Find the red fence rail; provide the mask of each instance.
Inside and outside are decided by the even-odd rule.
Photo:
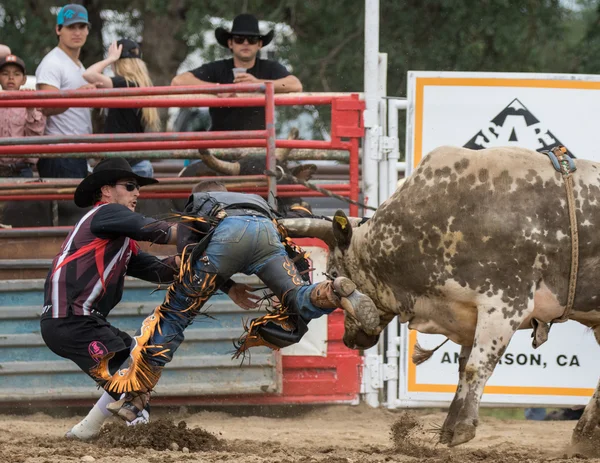
[[[240,107],[265,106],[265,130],[253,131],[192,132],[141,134],[97,134],[93,135],[28,137],[0,140],[0,156],[24,156],[34,155],[41,158],[72,157],[95,157],[95,153],[105,153],[103,157],[119,156],[118,152],[128,151],[127,156],[153,159],[152,150],[176,150],[205,148],[266,147],[267,169],[273,170],[276,164],[275,147],[332,150],[347,150],[350,154],[350,177],[348,185],[321,185],[340,195],[357,201],[359,194],[359,140],[365,134],[362,119],[364,104],[356,94],[343,96],[321,95],[292,96],[288,95],[275,95],[272,82],[261,84],[237,84],[208,86],[164,87],[54,91],[20,92],[0,92],[0,107],[96,107],[100,108],[175,107],[210,107],[223,106]],[[331,141],[304,140],[275,140],[275,105],[331,105]],[[271,200],[277,196],[320,196],[320,194],[299,185],[280,185],[278,191],[275,178],[264,175],[266,187],[257,183],[252,187],[244,187],[243,191],[261,194]],[[6,187],[1,185],[0,200],[55,200],[73,198],[70,193],[57,193],[34,194],[21,193],[1,194]],[[187,197],[186,193],[166,188],[160,192],[142,192],[141,198]],[[245,92],[264,92],[265,96],[237,98],[216,98],[205,96],[223,93],[241,93]],[[350,204],[350,215],[358,215],[358,207]],[[229,178],[244,180],[242,176]],[[195,157],[187,153],[186,158]]]

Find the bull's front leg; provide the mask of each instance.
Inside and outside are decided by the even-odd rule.
[[[599,382],[594,394],[585,409],[574,430],[572,438],[572,443],[576,445],[579,444],[595,444],[596,442],[594,438],[597,437],[598,430],[600,426],[600,382]],[[596,327],[594,331],[597,342],[600,344],[600,327]]]
[[[494,296],[478,304],[478,316],[474,341],[468,360],[465,367],[464,378],[461,390],[457,392],[455,410],[459,409],[450,445],[455,446],[469,441],[475,437],[478,420],[479,405],[485,384],[493,372],[496,365],[506,349],[514,333],[518,328],[523,320],[533,311],[533,287],[525,304],[518,306],[505,304],[500,296]]]
[[[447,417],[441,429],[439,441],[443,444],[450,444],[454,435],[454,431],[460,410],[464,401],[461,397],[462,391],[467,389],[467,387],[465,379],[466,377],[465,373],[467,360],[471,352],[472,346],[462,346],[459,357],[459,380],[456,392],[453,400],[450,406]]]

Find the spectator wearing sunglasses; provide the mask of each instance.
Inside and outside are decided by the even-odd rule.
[[[229,59],[216,61],[205,64],[196,69],[179,75],[174,78],[171,85],[177,86],[192,85],[204,85],[240,83],[258,83],[271,80],[274,84],[276,93],[302,92],[302,85],[298,78],[290,74],[288,70],[278,62],[257,58],[260,49],[272,41],[274,34],[273,29],[263,36],[260,32],[257,18],[250,14],[241,14],[234,19],[232,29],[228,31],[220,27],[215,30],[215,36],[218,43],[222,46],[230,49],[233,56]],[[265,130],[265,112],[264,107],[238,108],[209,108],[212,122],[211,129],[215,131],[230,130]],[[247,72],[236,72],[234,77],[234,68],[238,69],[243,68]]]
[[[78,186],[74,195],[74,203],[81,208],[92,207],[70,232],[53,261],[44,286],[44,305],[41,318],[41,333],[45,343],[58,356],[71,360],[85,373],[91,376],[90,370],[95,367],[106,354],[113,354],[107,365],[116,369],[127,359],[133,338],[109,323],[106,318],[121,299],[126,275],[157,283],[171,282],[179,268],[179,257],[173,256],[162,259],[140,250],[136,240],[162,244],[176,244],[176,226],[169,223],[147,218],[135,212],[140,187],[156,183],[154,178],[143,177],[134,173],[124,157],[102,160]],[[97,435],[103,422],[110,414],[106,409],[107,405],[119,399],[120,394],[106,391],[85,418],[67,433],[67,437],[85,440]],[[147,409],[140,420],[148,421]],[[105,382],[97,380],[98,387],[103,387]]]

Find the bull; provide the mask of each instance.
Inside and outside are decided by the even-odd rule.
[[[572,240],[564,180],[544,154],[515,147],[492,148],[478,151],[453,147],[440,147],[426,156],[416,170],[365,224],[355,228],[341,210],[337,212],[332,222],[314,219],[287,219],[284,224],[293,237],[319,237],[330,246],[328,273],[333,277],[344,275],[353,280],[363,292],[372,298],[380,310],[381,324],[374,332],[363,332],[346,318],[344,342],[350,348],[367,348],[375,345],[382,330],[395,317],[420,333],[441,334],[462,346],[459,359],[459,380],[457,390],[440,433],[440,442],[454,446],[473,439],[478,425],[478,411],[484,387],[516,330],[542,326],[558,319],[565,313],[570,279]],[[600,263],[600,237],[596,228],[600,225],[600,164],[577,159],[577,171],[573,174],[576,220],[579,236],[579,270],[573,308],[568,317],[592,329],[600,344],[600,300],[596,273]],[[592,437],[600,425],[600,382],[573,433],[574,444]]]

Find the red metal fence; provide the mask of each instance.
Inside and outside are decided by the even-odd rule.
[[[158,159],[151,151],[168,150],[197,149],[201,148],[266,147],[266,168],[272,171],[276,166],[275,147],[350,151],[349,184],[319,185],[356,202],[359,194],[359,140],[364,134],[362,119],[364,104],[356,94],[340,96],[320,95],[293,96],[289,95],[275,95],[272,82],[262,84],[238,84],[209,86],[133,88],[26,92],[0,92],[0,107],[78,107],[111,108],[168,107],[210,107],[221,106],[236,107],[265,106],[265,130],[249,131],[193,132],[125,134],[97,134],[91,135],[24,137],[0,140],[0,157],[32,156],[47,158],[60,157],[112,157],[127,151],[127,157],[150,159]],[[301,140],[275,140],[274,105],[331,105],[331,141]],[[38,190],[56,187],[65,181],[31,184],[31,190],[21,189],[20,184],[1,184],[0,200],[60,200],[72,198],[72,192],[44,192]],[[277,196],[320,196],[320,194],[299,185],[281,185],[277,187],[275,178],[266,176],[256,179],[254,185],[231,189],[260,194],[271,200]],[[187,192],[162,186],[160,191],[143,191],[140,198],[187,198]],[[266,96],[239,98],[211,98],[194,96],[200,94],[235,93],[264,92]],[[358,216],[358,206],[350,205],[350,215]],[[245,176],[230,176],[231,180],[249,181]]]
[[[287,148],[333,150],[345,150],[349,152],[349,182],[345,184],[318,185],[339,195],[357,201],[359,197],[359,144],[364,132],[362,117],[364,103],[356,94],[339,96],[274,95],[272,84],[242,84],[205,87],[166,87],[40,92],[0,92],[0,107],[168,107],[265,106],[266,130],[230,132],[172,133],[66,136],[52,136],[0,139],[0,156],[73,157],[115,157],[126,151],[128,158],[160,159],[166,150],[236,147],[265,147],[267,154],[266,166],[270,171],[275,169],[275,147]],[[327,352],[326,357],[310,356],[284,356],[282,360],[283,393],[258,396],[185,397],[185,403],[311,403],[356,402],[360,387],[362,361],[359,353],[344,347],[342,340],[344,330],[342,313],[337,311],[328,317]],[[331,105],[331,137],[329,141],[275,139],[274,112],[275,105]],[[28,183],[0,183],[0,201],[31,200],[70,200],[80,179],[57,179],[49,181]],[[321,194],[299,185],[275,185],[275,178],[264,175],[220,177],[239,182],[230,190],[256,193],[268,198],[296,196],[320,196]],[[141,198],[185,198],[189,196],[188,178],[161,178],[161,187],[149,186],[142,189]],[[188,95],[249,91],[264,91],[266,96],[241,98],[192,98]],[[189,151],[180,155],[173,153],[170,158],[194,158]],[[182,398],[162,398],[159,403],[180,402]],[[358,207],[350,204],[350,215],[358,216]],[[319,245],[308,239],[304,245]]]

